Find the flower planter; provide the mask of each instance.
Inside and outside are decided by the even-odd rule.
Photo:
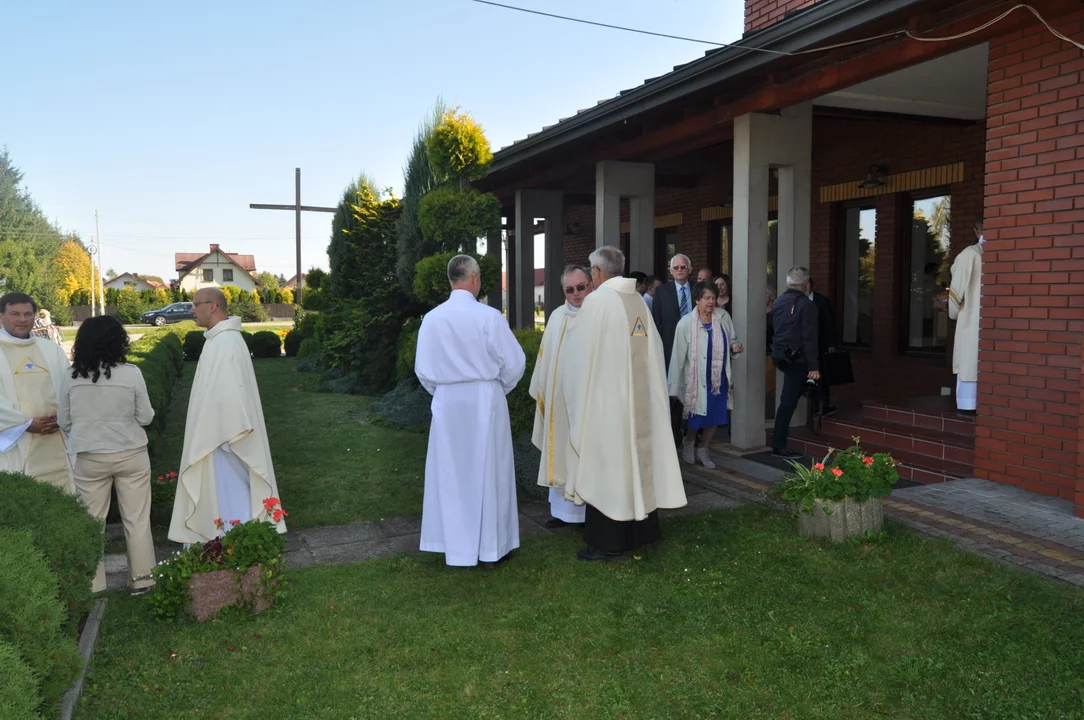
[[[192,574],[190,581],[187,596],[184,606],[185,611],[201,622],[214,617],[224,608],[243,604],[250,606],[253,613],[260,613],[272,606],[274,598],[261,583],[262,566],[256,565],[251,567],[243,574],[238,582],[237,574],[232,570],[222,570]]]
[[[848,498],[841,502],[816,500],[812,516],[802,511],[798,513],[798,525],[799,535],[803,537],[829,537],[834,542],[842,542],[850,537],[863,535],[868,531],[881,532],[883,528],[883,514],[881,498],[871,498],[859,503]]]

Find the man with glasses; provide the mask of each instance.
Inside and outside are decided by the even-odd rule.
[[[273,510],[266,501],[279,497],[259,391],[250,354],[243,337],[241,318],[228,316],[225,296],[218,287],[197,290],[193,304],[197,324],[205,330],[205,344],[199,359],[190,396],[176,496],[168,537],[172,541],[186,544],[207,542],[229,530],[234,521],[242,523],[258,518],[274,522],[279,533],[285,533],[284,511],[279,507]]]
[[[651,313],[662,340],[666,369],[668,373],[676,330],[679,320],[693,310],[692,286],[690,282],[691,262],[685,254],[677,254],[670,260],[670,272],[674,282],[661,285],[655,290],[654,299],[651,304]],[[682,418],[683,406],[677,399],[670,398],[671,424],[675,445],[683,445],[683,452],[689,462],[693,462],[693,453],[692,436],[683,444]]]
[[[585,506],[564,495],[567,479],[575,472],[575,455],[568,450],[569,423],[567,410],[561,390],[563,377],[570,367],[578,366],[583,359],[562,354],[566,333],[572,325],[584,300],[593,288],[586,268],[571,264],[563,272],[561,281],[566,303],[554,310],[547,322],[529,388],[530,396],[536,399],[536,410],[532,442],[542,453],[538,479],[538,485],[549,488],[549,498],[552,518],[544,524],[547,528],[554,529],[573,524],[582,526],[585,519]]]

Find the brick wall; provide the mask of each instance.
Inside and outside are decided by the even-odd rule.
[[[765,28],[782,20],[786,13],[810,6],[823,0],[745,0],[745,32],[751,32]]]
[[[964,161],[964,180],[947,188],[952,198],[951,249],[953,256],[975,240],[972,230],[973,219],[982,212],[985,126],[981,123],[966,124],[893,122],[831,118],[817,118],[814,122],[813,188],[810,268],[821,289],[839,308],[843,293],[837,284],[843,258],[838,242],[840,214],[837,204],[819,202],[819,187],[862,179],[871,164],[885,165],[891,175]],[[859,383],[837,388],[833,399],[853,405],[869,399],[900,400],[910,397],[939,395],[941,387],[955,386],[951,368],[951,341],[954,325],[949,323],[949,349],[945,356],[900,355],[901,315],[895,311],[903,291],[898,255],[906,228],[904,213],[911,210],[907,195],[886,194],[871,199],[877,213],[874,306],[881,310],[875,318],[872,348],[852,350],[852,360]]]
[[[979,417],[976,433],[976,471],[979,476],[1074,500],[1077,515],[1084,518],[1084,478],[1081,473],[1082,350],[1081,333],[1084,329],[1084,81],[1084,54],[1038,26],[992,39],[990,49],[985,198],[988,242],[985,246],[979,376]],[[1060,31],[1075,38],[1084,33],[1084,10],[1054,21]]]

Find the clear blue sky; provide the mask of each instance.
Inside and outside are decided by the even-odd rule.
[[[105,267],[173,277],[173,252],[202,252],[214,241],[230,252],[255,254],[259,269],[292,276],[294,263],[293,216],[290,212],[249,210],[248,203],[293,203],[294,167],[302,167],[302,202],[335,206],[345,185],[361,171],[398,190],[413,134],[438,95],[472,113],[483,124],[494,149],[702,54],[708,46],[579,25],[458,0],[260,2],[98,3],[39,1],[7,3],[4,12],[4,53],[10,64],[2,93],[0,145],[6,145],[32,193],[49,217],[88,240],[94,233],[94,210],[100,211]],[[507,4],[726,43],[741,37],[743,3],[738,0],[509,0]],[[303,220],[303,264],[325,266],[331,215],[313,214]]]

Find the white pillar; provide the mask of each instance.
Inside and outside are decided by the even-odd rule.
[[[632,270],[642,270],[653,267],[654,261],[655,168],[653,164],[612,161],[600,161],[596,165],[596,248],[606,245],[620,247],[620,198],[630,198],[630,236],[628,264]]]
[[[545,281],[545,301],[547,316],[553,307],[560,304],[562,295],[558,287],[563,258],[563,193],[559,191],[535,190],[517,190],[515,215],[516,221],[516,247],[515,288],[516,298],[514,328],[534,328],[534,234],[535,218],[544,219],[546,276]],[[551,300],[554,292],[558,293],[556,301]]]
[[[807,104],[787,109],[779,115],[750,114],[735,119],[734,163],[734,296],[748,301],[735,303],[735,331],[747,350],[734,364],[735,395],[731,426],[731,443],[738,448],[755,448],[765,445],[765,394],[766,316],[764,311],[767,283],[767,262],[769,174],[773,167],[779,169],[777,292],[785,291],[785,273],[794,265],[808,265],[811,201],[812,107]],[[794,422],[800,422],[804,414],[797,411]]]

